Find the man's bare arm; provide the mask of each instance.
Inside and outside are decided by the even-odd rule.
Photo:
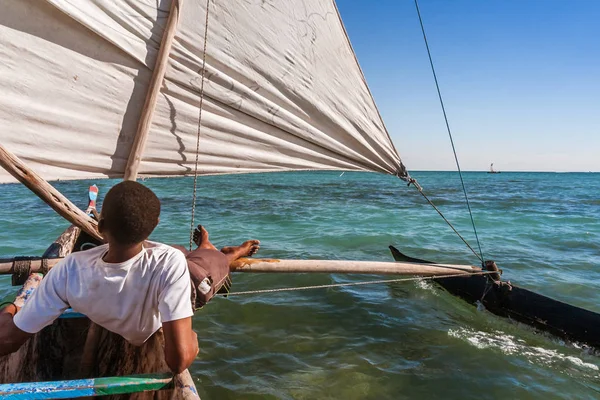
[[[20,309],[12,303],[0,311],[0,356],[2,356],[15,352],[33,335],[23,331],[14,324],[13,317],[15,313]]]
[[[196,333],[192,330],[192,317],[180,319],[163,323],[163,330],[165,341],[165,359],[167,364],[173,373],[177,374],[182,372],[190,366],[196,357],[199,351]]]

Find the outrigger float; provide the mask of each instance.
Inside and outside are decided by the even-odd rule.
[[[541,331],[547,332],[566,341],[586,345],[595,350],[600,350],[600,314],[550,298],[501,280],[500,273],[495,263],[487,261],[488,271],[498,271],[498,273],[485,276],[469,276],[450,278],[434,278],[435,282],[448,292],[464,300],[473,305],[481,304],[488,311],[496,315],[529,325]],[[431,261],[410,257],[402,253],[393,246],[389,246],[394,259],[399,262],[405,262],[430,264]]]

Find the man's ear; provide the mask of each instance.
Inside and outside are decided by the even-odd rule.
[[[105,222],[104,218],[100,217],[99,222],[98,220],[98,225],[97,230],[101,235],[105,227]]]

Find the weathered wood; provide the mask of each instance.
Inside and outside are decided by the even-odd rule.
[[[161,43],[145,101],[134,141],[131,148],[124,176],[124,180],[136,180],[148,133],[151,127],[152,120],[158,97],[166,70],[172,43],[176,30],[179,18],[180,6],[180,0],[172,0],[171,4],[169,17],[164,31]]]
[[[414,263],[333,260],[297,260],[275,259],[263,259],[241,258],[233,263],[231,272],[242,272],[291,273],[347,273],[370,274],[411,275],[427,276],[467,274],[482,271],[479,267],[464,265],[440,264],[424,264]],[[12,262],[0,263],[0,274],[12,273]],[[40,271],[41,261],[33,260],[31,268],[32,272]],[[58,263],[61,259],[48,259],[48,266],[52,267]]]
[[[73,224],[79,227],[97,240],[103,240],[97,229],[97,223],[77,207],[69,200],[36,173],[27,166],[13,154],[0,144],[0,165],[19,181],[26,186],[59,214]]]
[[[164,336],[161,328],[141,346],[135,346],[129,343],[118,334],[102,329],[98,350],[97,361],[92,372],[93,376],[124,376],[145,373],[168,373],[169,369],[164,358]],[[176,378],[172,391],[163,391],[155,393],[138,393],[131,395],[111,396],[105,400],[186,400],[190,399],[198,400],[197,391],[190,377],[186,378],[185,371],[181,377]],[[189,397],[190,393],[196,393],[196,397]]]
[[[344,260],[296,260],[274,259],[261,259],[241,258],[233,263],[231,270],[235,272],[292,273],[339,273],[372,274],[407,275],[430,276],[470,274],[482,271],[478,267],[462,265],[438,264],[426,264],[399,262],[348,261]]]
[[[13,303],[18,307],[21,308],[24,306],[25,302],[31,293],[38,287],[42,280],[43,276],[37,273],[31,274],[18,292]]]
[[[46,259],[48,268],[53,267],[71,252],[81,232],[80,228],[74,226],[70,226],[53,242],[39,259],[31,259],[30,273],[42,272],[42,259]],[[12,274],[14,258],[9,259],[0,259],[0,274]]]
[[[93,322],[91,322],[88,330],[80,364],[79,373],[81,378],[90,378],[97,358],[97,352],[102,330],[102,327]]]
[[[172,400],[200,400],[200,398],[192,378],[188,370],[186,370],[180,374],[179,374],[174,377],[175,396]]]
[[[70,226],[54,241],[45,252],[42,257],[48,258],[51,257],[65,257],[73,251],[75,244],[81,233],[81,229],[76,226]]]

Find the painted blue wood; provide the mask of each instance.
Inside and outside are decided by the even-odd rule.
[[[13,400],[60,399],[71,398],[140,392],[151,390],[158,390],[167,386],[172,382],[172,374],[146,374],[144,375],[134,375],[122,377],[114,377],[87,379],[57,381],[49,382],[35,382],[4,384],[0,385],[0,399]]]
[[[59,318],[67,319],[70,318],[83,318],[87,317],[85,315],[74,311],[70,308],[64,311],[64,312]]]
[[[82,380],[61,381],[49,382],[35,382],[6,384],[0,385],[0,399],[6,400],[45,399],[60,399],[76,397],[94,396],[95,392],[94,387],[94,379],[84,379]]]

